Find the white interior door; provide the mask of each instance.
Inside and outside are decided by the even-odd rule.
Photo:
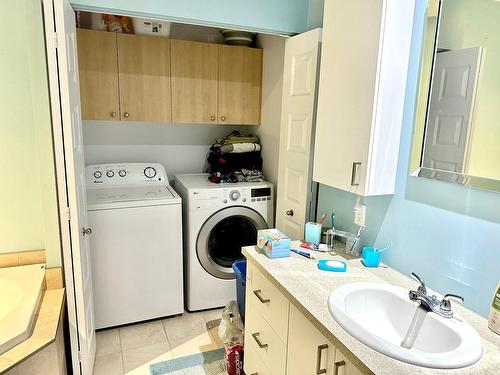
[[[56,157],[61,212],[67,211],[69,221],[61,220],[63,236],[63,254],[65,266],[65,276],[68,300],[68,310],[73,368],[75,374],[92,374],[96,347],[91,273],[90,264],[87,214],[84,157],[77,58],[75,13],[68,0],[44,0],[44,13],[46,29],[48,67],[54,132],[55,138],[59,135],[62,139],[55,139]],[[59,156],[63,153],[64,157]]]
[[[315,29],[308,32],[289,38],[286,42],[284,63],[282,108],[280,136],[279,166],[277,196],[276,227],[294,239],[304,239],[304,225],[309,215],[311,195],[312,153],[312,140],[314,136],[315,112],[317,85],[318,60],[321,37],[321,29]]]
[[[429,168],[455,172],[464,173],[467,160],[467,150],[473,115],[474,104],[481,54],[481,47],[443,52],[436,55],[429,108],[422,165]]]

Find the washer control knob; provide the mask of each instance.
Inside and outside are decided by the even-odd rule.
[[[229,200],[225,199],[224,198],[223,203],[227,203],[228,201]]]
[[[154,178],[156,176],[157,172],[155,168],[152,167],[148,167],[144,169],[144,175],[148,178]]]
[[[108,170],[106,173],[106,176],[110,178],[112,178],[114,176],[114,172],[112,170]]]
[[[237,201],[240,196],[240,192],[236,190],[234,190],[229,193],[229,196],[232,201]]]
[[[98,179],[102,177],[102,172],[100,171],[95,171],[93,174],[94,178]]]
[[[125,170],[119,170],[118,173],[120,177],[125,177],[127,173]]]
[[[246,202],[246,198],[242,198],[242,202]]]

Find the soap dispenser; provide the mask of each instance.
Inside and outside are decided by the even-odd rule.
[[[490,308],[489,319],[489,323],[488,325],[490,329],[494,332],[498,334],[500,334],[500,282],[499,284],[495,290],[495,294],[494,294],[492,303]]]

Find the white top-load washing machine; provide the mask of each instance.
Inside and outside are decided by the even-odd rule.
[[[122,163],[114,164],[91,165],[86,167],[87,197],[89,225],[92,231],[90,237],[92,277],[96,328],[102,328],[183,313],[182,212],[181,199],[169,184],[164,167],[156,163]]]
[[[184,253],[186,305],[189,312],[223,306],[236,298],[235,275],[231,263],[243,258],[240,247],[256,244],[257,230],[273,226],[273,187],[271,183],[263,182],[216,184],[208,181],[208,174],[175,175],[175,188],[183,200]]]

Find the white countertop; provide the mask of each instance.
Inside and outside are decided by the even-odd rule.
[[[484,351],[483,358],[473,365],[462,369],[450,370],[438,370],[412,365],[393,359],[370,348],[353,337],[334,320],[329,311],[327,301],[331,292],[338,287],[347,283],[360,281],[388,283],[410,289],[416,288],[416,282],[393,269],[383,265],[377,268],[367,268],[362,265],[359,259],[349,260],[323,253],[316,253],[318,259],[343,259],[348,265],[347,271],[343,273],[324,272],[317,268],[317,261],[294,254],[287,258],[271,259],[259,252],[255,246],[243,247],[243,253],[247,259],[266,275],[275,286],[334,344],[361,370],[367,373],[400,375],[405,374],[500,374],[500,336],[489,330],[486,319],[454,302],[452,308],[477,330],[483,341]]]

